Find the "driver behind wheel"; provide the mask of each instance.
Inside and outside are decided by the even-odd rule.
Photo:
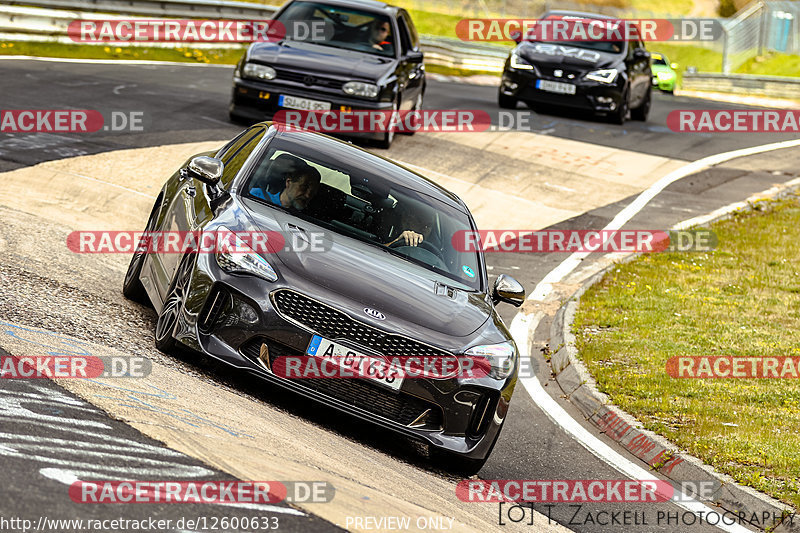
[[[392,43],[389,41],[390,27],[389,20],[376,18],[370,23],[369,28],[370,35],[369,40],[369,44],[374,48],[381,51],[388,50]]]
[[[433,220],[429,212],[421,210],[400,210],[399,228],[406,228],[393,240],[384,245],[391,246],[396,243],[402,246],[418,246],[426,239],[430,236],[433,225]]]

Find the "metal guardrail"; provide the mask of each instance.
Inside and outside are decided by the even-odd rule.
[[[734,93],[781,98],[788,98],[797,99],[800,95],[800,79],[796,78],[776,76],[760,76],[741,74],[695,73],[691,74],[687,73],[683,77],[683,83],[682,88],[686,90],[699,91]]]
[[[271,6],[214,0],[11,0],[11,4],[35,4],[39,7],[31,7],[20,5],[0,5],[0,39],[43,42],[74,43],[67,35],[68,24],[74,20],[127,19],[154,17],[243,19],[269,19],[278,8]],[[509,50],[504,47],[461,42],[460,40],[429,36],[421,36],[421,41],[427,64],[436,65],[468,71],[501,72]],[[193,48],[239,48],[242,44],[197,42],[189,45]],[[187,43],[144,43],[129,42],[125,45],[169,47],[187,46]],[[69,10],[51,8],[69,6]],[[121,13],[125,14],[106,15],[100,13]]]
[[[263,19],[271,18],[277,10],[278,6],[272,6],[252,3],[223,0],[3,0],[2,4],[9,6],[16,6],[35,7],[97,13],[113,13],[125,15],[139,15],[181,18]]]

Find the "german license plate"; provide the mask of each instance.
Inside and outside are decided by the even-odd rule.
[[[536,88],[542,90],[555,93],[564,94],[569,94],[571,95],[576,93],[576,89],[575,85],[567,83],[550,81],[551,80],[536,80]]]
[[[306,351],[307,355],[317,357],[330,359],[344,371],[343,375],[362,376],[351,379],[368,379],[380,385],[396,391],[400,389],[403,379],[399,369],[382,359],[360,353],[346,346],[328,340],[317,335],[314,335]]]
[[[312,111],[326,111],[330,110],[331,106],[330,102],[325,102],[302,98],[295,97],[287,95],[280,95],[278,102],[279,106],[292,109]]]

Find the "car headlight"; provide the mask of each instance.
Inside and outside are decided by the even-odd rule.
[[[220,227],[217,231],[217,247],[216,260],[218,265],[225,271],[231,273],[243,273],[255,275],[271,282],[277,281],[278,277],[275,271],[263,257],[254,251],[240,238],[228,228]]]
[[[520,57],[516,52],[512,52],[510,59],[510,66],[515,69],[528,70],[533,69],[533,66]]]
[[[586,79],[603,83],[609,84],[613,83],[616,78],[618,74],[618,70],[613,68],[611,69],[603,69],[592,71],[585,75]]]
[[[499,379],[503,379],[509,376],[513,369],[516,356],[516,348],[513,343],[509,342],[499,343],[499,344],[475,346],[467,350],[465,354],[472,357],[480,357],[488,360],[491,366],[490,376]]]
[[[344,84],[342,88],[343,92],[349,95],[373,98],[377,96],[379,91],[378,86],[374,84],[361,82],[352,81]]]
[[[275,78],[277,74],[274,68],[263,65],[251,63],[246,63],[243,69],[243,75],[249,78],[267,80],[271,80]]]
[[[657,72],[657,77],[659,81],[667,81],[671,80],[674,76],[674,74],[665,72]]]

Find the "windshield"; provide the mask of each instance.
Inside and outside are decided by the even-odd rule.
[[[309,149],[292,140],[278,137],[272,141],[243,188],[243,196],[259,201],[265,213],[274,208],[283,209],[333,232],[357,239],[376,247],[397,258],[399,267],[429,276],[433,280],[466,290],[481,290],[479,254],[474,251],[458,251],[451,242],[456,232],[475,231],[468,215],[444,202],[374,173],[375,166],[365,157],[349,154],[346,162],[325,154],[316,153],[309,155]]]
[[[362,52],[387,57],[395,57],[395,41],[389,17],[356,9],[328,5],[314,2],[297,1],[290,4],[277,19],[283,24],[286,30],[286,38],[291,40],[309,42],[320,45]]]
[[[657,65],[668,65],[666,59],[661,56],[653,54],[652,57],[652,64]]]
[[[624,42],[618,41],[586,40],[587,39],[575,38],[577,39],[566,41],[555,41],[551,40],[543,41],[538,41],[535,39],[526,39],[532,42],[546,42],[556,45],[580,48],[598,51],[608,53],[621,53],[624,49]],[[575,35],[586,35],[586,25],[598,25],[603,28],[609,28],[619,22],[614,20],[596,19],[559,15],[548,15],[542,19],[550,22],[560,20],[566,21],[567,26],[563,31],[568,35],[583,28],[582,32]]]

